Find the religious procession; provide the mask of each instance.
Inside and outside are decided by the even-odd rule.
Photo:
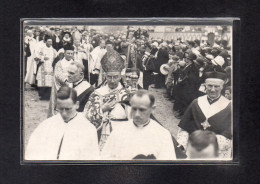
[[[171,160],[231,160],[233,151],[231,111],[232,101],[232,26],[63,26],[37,26],[25,25],[23,39],[24,55],[23,59],[24,73],[24,106],[25,116],[23,124],[25,137],[24,150],[24,160],[82,160]],[[29,99],[31,94],[37,95],[36,99]]]

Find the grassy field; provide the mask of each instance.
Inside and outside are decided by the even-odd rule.
[[[33,88],[32,88],[28,85],[25,86],[24,97],[24,123],[23,127],[24,139],[24,145],[26,146],[29,138],[31,134],[34,130],[41,122],[47,118],[47,114],[49,105],[49,101],[43,101],[39,99],[38,92]],[[165,89],[156,89],[150,88],[150,91],[155,95],[156,101],[156,109],[154,115],[158,121],[160,121],[163,126],[170,131],[173,136],[176,137],[178,128],[177,125],[179,121],[179,120],[175,118],[172,109],[173,105],[172,102],[166,100],[164,96],[165,94]]]
[[[29,85],[27,85],[25,86],[24,97],[24,123],[23,127],[24,139],[24,145],[27,145],[28,140],[30,136],[33,131],[39,124],[40,123],[47,118],[48,107],[49,105],[49,101],[42,101],[39,99],[38,92],[33,88],[29,87]]]

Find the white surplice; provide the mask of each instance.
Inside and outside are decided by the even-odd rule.
[[[149,124],[143,127],[138,127],[134,125],[133,120],[129,120],[129,121],[119,128],[113,131],[107,141],[101,153],[101,158],[105,160],[131,160],[138,155],[143,155],[145,156],[152,155],[158,160],[175,160],[176,156],[174,147],[171,136],[169,131],[164,128],[158,123],[151,119]]]
[[[55,115],[47,119],[38,126],[32,134],[29,140],[25,153],[25,160],[99,160],[99,154],[97,134],[96,128],[79,112],[74,118],[67,123],[64,122],[60,114]]]
[[[68,69],[70,65],[74,60],[72,59],[68,61],[65,57],[62,60],[58,61],[55,67],[54,72],[54,83],[57,91],[60,87],[65,84],[66,79],[67,81],[68,75]]]
[[[101,60],[107,51],[105,50],[107,49],[103,49],[99,47],[101,46],[97,46],[97,47],[93,49],[93,50],[90,54],[89,68],[89,72],[94,74],[95,73],[94,70],[96,69],[101,70]]]
[[[53,79],[53,69],[52,64],[54,60],[57,56],[57,52],[52,46],[48,47],[45,44],[43,47],[39,48],[39,52],[36,56],[43,62],[39,67],[36,78],[38,82],[38,84],[37,82],[38,87],[52,87]],[[46,60],[44,60],[45,57],[49,58]]]

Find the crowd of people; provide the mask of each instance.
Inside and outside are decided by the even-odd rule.
[[[231,73],[231,48],[227,40],[220,40],[213,42],[202,42],[196,39],[192,40],[164,40],[160,38],[151,38],[147,30],[139,28],[136,30],[129,26],[126,32],[108,33],[101,33],[94,30],[86,30],[80,26],[26,26],[24,30],[24,44],[25,82],[38,89],[40,100],[50,100],[48,119],[39,125],[31,136],[24,157],[29,160],[96,160],[100,159],[115,160],[147,159],[172,160],[180,158],[202,159],[231,158],[232,154],[231,104],[232,95]],[[155,107],[155,97],[148,91],[151,87],[159,89],[165,88],[167,92],[167,98],[173,102],[173,111],[176,117],[181,119],[177,140],[161,124],[153,115]]]

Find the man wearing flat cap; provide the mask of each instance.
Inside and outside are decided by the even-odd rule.
[[[231,105],[230,101],[223,96],[221,94],[226,77],[225,73],[217,72],[215,71],[206,73],[206,78],[205,82],[206,88],[206,95],[200,97],[194,100],[187,109],[178,126],[180,127],[177,138],[178,141],[185,149],[187,145],[188,135],[197,130],[206,130],[213,131],[217,136],[219,147],[219,159],[230,159],[231,157],[232,140],[231,123]]]
[[[110,133],[126,122],[128,119],[130,111],[127,103],[123,103],[128,100],[128,95],[124,87],[120,84],[121,77],[121,73],[124,67],[125,67],[123,58],[121,57],[119,53],[112,49],[108,50],[101,60],[101,64],[102,68],[105,73],[105,76],[107,83],[99,88],[98,88],[90,95],[89,100],[86,105],[84,111],[86,118],[90,120],[91,123],[95,125],[98,131],[99,139],[99,143],[100,149],[101,151]]]
[[[62,39],[61,36],[61,32],[60,28],[56,27],[55,30],[55,34],[54,32],[53,38],[54,42],[53,43],[53,47],[58,51],[60,48],[60,43]]]

